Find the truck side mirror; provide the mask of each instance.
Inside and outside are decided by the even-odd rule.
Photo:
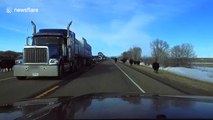
[[[32,39],[31,35],[30,37],[29,35],[26,39],[26,45],[29,46],[29,39],[33,40]]]

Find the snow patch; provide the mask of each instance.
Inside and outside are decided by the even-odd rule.
[[[165,67],[167,68],[161,67],[158,69],[163,70],[164,70],[175,74],[187,77],[198,80],[203,81],[212,82],[213,84],[213,67],[201,67],[193,66],[192,68],[180,67]],[[152,65],[147,66],[146,64],[147,67],[152,67]],[[144,65],[144,63],[139,64],[142,65]]]
[[[180,67],[168,67],[166,68],[159,68],[162,70],[168,71],[179,75],[195,79],[203,81],[213,82],[213,68],[207,67],[194,67],[190,68]]]

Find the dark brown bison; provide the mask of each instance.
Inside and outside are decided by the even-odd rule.
[[[15,59],[2,59],[0,62],[0,70],[1,72],[6,71],[12,71],[13,66],[15,65]]]
[[[158,70],[160,66],[158,62],[154,62],[152,65],[152,67],[154,70],[154,72],[158,73]]]
[[[133,66],[131,65],[135,62],[134,61],[133,59],[130,59],[129,62],[131,66]]]

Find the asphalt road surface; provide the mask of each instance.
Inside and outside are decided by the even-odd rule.
[[[49,95],[47,96],[49,97],[64,96],[76,96],[91,93],[113,92],[122,93],[130,92],[145,93],[150,94],[171,95],[185,95],[179,91],[164,84],[144,75],[118,62],[115,65],[114,61],[108,60],[107,60],[95,66],[95,67],[79,77],[71,81],[67,84],[58,89]]]
[[[128,92],[149,94],[172,95],[185,95],[181,92],[158,81],[146,76],[141,73],[136,71],[131,68],[126,66],[119,62],[115,63],[112,60],[108,59],[89,68],[85,68],[84,70],[78,73],[71,74],[67,74],[62,80],[57,80],[50,78],[33,78],[25,80],[17,80],[16,78],[12,78],[0,80],[0,104],[15,102],[16,101],[27,98],[38,98],[47,97],[68,96],[77,96],[90,93],[100,93],[104,92],[117,93],[126,93]]]

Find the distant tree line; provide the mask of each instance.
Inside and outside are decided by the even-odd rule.
[[[0,60],[5,59],[16,59],[19,55],[23,54],[21,52],[17,52],[8,50],[9,51],[0,51]]]
[[[176,45],[171,48],[170,48],[168,43],[166,41],[158,39],[156,39],[150,43],[150,47],[152,51],[150,57],[147,56],[141,57],[142,51],[143,50],[139,47],[134,47],[129,49],[129,50],[122,53],[120,58],[121,58],[123,62],[127,62],[125,61],[129,59],[133,59],[135,61],[143,61],[145,65],[150,65],[155,61],[157,60],[160,64],[160,65],[165,67],[169,66],[173,66],[175,67],[180,66],[187,67],[191,67],[192,60],[195,58],[196,58],[195,52],[192,45],[188,43],[184,43],[179,45]]]
[[[139,47],[132,47],[134,48],[129,48],[129,50],[122,53],[121,58],[123,59],[121,59],[124,63],[128,60],[132,60],[134,64],[135,64],[139,65],[141,60],[142,49]]]
[[[153,59],[157,59],[160,64],[166,67],[169,66],[173,66],[177,67],[178,66],[191,67],[192,59],[193,58],[197,57],[196,56],[192,45],[188,43],[185,43],[178,45],[173,46],[170,50],[168,43],[166,41],[158,39],[156,39],[150,43],[150,45],[152,52],[152,57]],[[149,59],[151,58],[146,58]]]

